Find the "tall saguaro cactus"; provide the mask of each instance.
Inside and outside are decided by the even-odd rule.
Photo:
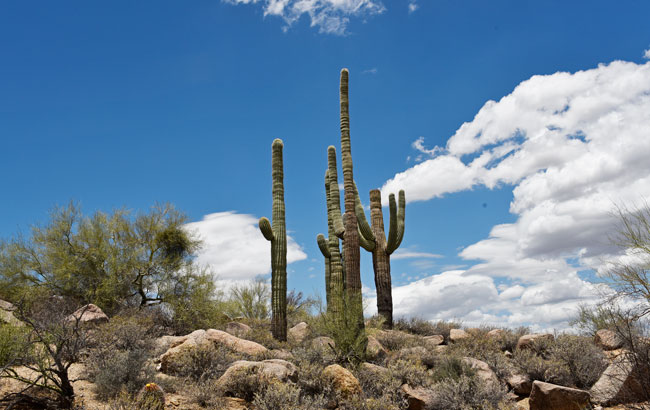
[[[345,212],[343,220],[344,230],[343,242],[344,252],[344,265],[346,285],[346,296],[353,305],[353,311],[358,311],[357,315],[359,334],[363,333],[364,327],[361,290],[360,267],[360,244],[357,219],[355,211],[356,201],[356,188],[354,183],[352,155],[351,148],[348,88],[349,72],[344,67],[341,71],[340,80],[340,120],[342,165],[344,186],[344,198]]]
[[[286,341],[287,335],[286,301],[287,287],[287,275],[286,271],[287,251],[283,174],[283,141],[275,138],[272,145],[272,194],[273,198],[272,223],[264,216],[259,221],[259,227],[265,238],[271,242],[272,286],[272,334],[275,339],[281,341]]]
[[[373,266],[377,296],[377,303],[378,313],[384,317],[386,327],[392,328],[393,322],[392,288],[390,266],[390,256],[400,245],[404,235],[405,205],[405,195],[403,190],[399,190],[399,208],[397,207],[394,194],[389,194],[390,222],[388,240],[385,236],[381,198],[381,194],[378,189],[370,190],[370,198],[371,220],[373,235],[375,239],[375,246],[371,249],[373,260]]]

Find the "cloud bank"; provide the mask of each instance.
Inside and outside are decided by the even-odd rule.
[[[435,303],[431,311],[452,314],[469,321],[495,321],[515,324],[530,321],[547,327],[562,326],[578,303],[594,300],[597,288],[579,277],[578,271],[590,268],[598,269],[602,261],[617,257],[619,250],[610,245],[609,236],[615,229],[616,219],[611,212],[616,204],[634,205],[650,195],[650,65],[616,61],[590,70],[533,77],[519,84],[512,93],[497,101],[488,101],[471,121],[463,124],[443,147],[426,148],[421,137],[414,142],[413,147],[428,159],[396,175],[381,188],[384,193],[405,189],[408,201],[423,201],[480,186],[491,188],[512,187],[514,193],[509,211],[518,217],[515,223],[494,226],[489,237],[463,249],[460,254],[463,259],[479,262],[464,272],[446,272],[394,290],[396,295],[417,290],[438,296],[421,298],[450,302],[456,291],[451,282],[458,280],[467,285],[456,299],[463,302],[459,311]],[[402,314],[429,314],[414,297],[400,309]],[[478,298],[464,298],[468,288],[482,296]],[[497,288],[494,281],[505,279],[508,284]]]
[[[230,211],[214,213],[204,216],[201,221],[193,222],[186,225],[186,229],[196,233],[203,241],[203,247],[198,254],[197,259],[198,263],[209,266],[216,275],[218,280],[225,283],[231,283],[250,280],[259,275],[264,275],[270,273],[271,269],[270,243],[262,235],[258,227],[258,218],[251,215]],[[288,234],[287,239],[287,264],[308,258],[300,247]]]
[[[347,28],[351,17],[363,18],[382,13],[386,10],[381,2],[376,0],[222,0],[223,2],[236,5],[243,4],[261,4],[265,16],[269,15],[281,17],[286,25],[283,30],[287,30],[304,15],[309,17],[311,27],[317,27],[320,33],[343,35],[347,33]]]

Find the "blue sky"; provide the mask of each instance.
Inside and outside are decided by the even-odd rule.
[[[650,147],[644,142],[650,130],[650,25],[650,3],[639,1],[576,1],[572,2],[375,0],[199,0],[188,3],[164,1],[63,2],[25,1],[0,4],[0,173],[2,181],[0,236],[7,237],[47,218],[48,209],[74,199],[88,212],[124,207],[142,211],[157,201],[169,201],[186,212],[208,245],[202,258],[226,281],[243,280],[267,273],[268,245],[256,228],[257,218],[271,215],[270,146],[274,138],[284,139],[287,222],[292,240],[289,286],[309,293],[323,291],[323,262],[314,237],[326,229],[323,178],[328,144],[339,147],[338,80],[340,68],[350,68],[351,130],[355,177],[365,203],[369,189],[383,187],[384,195],[404,187],[407,197],[406,234],[398,255],[392,259],[397,313],[435,319],[459,318],[468,323],[533,324],[542,328],[563,327],[578,303],[593,301],[595,288],[584,280],[605,261],[622,257],[604,241],[614,222],[608,212],[616,202],[630,204],[650,196]],[[369,254],[362,258],[362,276],[372,313],[373,280]]]

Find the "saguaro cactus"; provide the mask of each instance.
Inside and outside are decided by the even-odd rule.
[[[357,315],[359,334],[361,335],[364,330],[364,325],[362,303],[360,271],[360,247],[357,219],[355,211],[356,201],[356,191],[353,174],[353,166],[351,149],[348,87],[349,73],[347,69],[342,69],[340,77],[340,120],[342,165],[344,186],[344,198],[345,212],[343,220],[344,230],[343,245],[346,288],[346,296],[352,305],[353,310]]]
[[[286,263],[287,248],[283,175],[283,141],[275,138],[272,145],[272,194],[273,198],[272,223],[263,216],[259,221],[259,227],[265,238],[271,242],[272,286],[272,334],[275,339],[281,341],[286,341],[287,335],[286,301],[287,287]]]
[[[381,194],[378,189],[370,190],[370,198],[371,220],[373,235],[375,239],[375,246],[371,250],[373,258],[373,266],[377,296],[377,303],[378,313],[384,317],[386,327],[392,328],[393,320],[392,289],[390,267],[390,256],[400,245],[404,235],[405,205],[405,195],[403,190],[399,190],[399,209],[396,205],[394,193],[389,195],[389,206],[390,212],[389,233],[387,241],[385,235],[381,199]]]

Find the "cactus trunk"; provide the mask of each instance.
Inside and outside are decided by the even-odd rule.
[[[261,230],[266,239],[271,242],[272,287],[272,318],[271,329],[273,337],[280,341],[286,341],[287,335],[286,301],[287,287],[286,262],[287,249],[284,194],[283,175],[283,158],[282,154],[283,144],[280,139],[275,139],[272,145],[272,178],[273,182],[272,189],[273,200],[272,219],[272,226],[266,218],[261,218],[259,224]]]
[[[355,202],[356,192],[353,174],[353,166],[351,150],[349,109],[348,88],[348,82],[349,74],[347,69],[342,69],[340,79],[340,120],[341,142],[341,151],[344,187],[344,198],[345,212],[343,220],[344,228],[344,255],[346,287],[346,296],[354,306],[353,312],[358,312],[357,317],[359,333],[363,332],[364,328],[361,290],[360,267],[360,250],[358,226],[355,210]]]

